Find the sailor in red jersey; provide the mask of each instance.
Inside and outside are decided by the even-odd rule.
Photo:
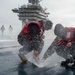
[[[27,53],[32,51],[33,49],[33,53],[35,56],[36,57],[39,55],[44,45],[44,41],[43,40],[45,36],[44,37],[45,25],[46,24],[48,23],[44,23],[41,19],[40,21],[36,21],[27,23],[23,28],[19,35],[18,36],[18,42],[24,47],[20,49],[19,52],[19,56],[23,62],[26,62],[27,60],[25,57],[25,56]],[[53,22],[49,21],[51,27],[52,27],[52,23]],[[45,29],[48,30],[48,28]],[[51,28],[50,27],[50,29],[51,29]]]
[[[60,56],[66,59],[66,60],[61,63],[61,65],[65,65],[68,66],[70,62],[71,64],[72,62],[72,66],[75,66],[75,61],[74,63],[75,59],[75,28],[71,27],[68,27],[64,28],[61,24],[57,24],[55,27],[54,32],[56,36],[57,36],[49,47],[44,55],[43,59],[41,60],[43,61],[50,56],[55,52]]]

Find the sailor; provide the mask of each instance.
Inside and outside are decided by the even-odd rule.
[[[3,24],[0,29],[2,33],[3,36],[5,29],[4,25]]]
[[[60,56],[66,59],[64,60],[66,61],[62,61],[61,64],[62,65],[69,66],[75,66],[75,28],[71,27],[64,27],[60,24],[56,24],[54,31],[55,35],[57,36],[49,47],[44,55],[43,59],[42,60],[43,63],[45,59],[46,61],[46,57],[47,58],[53,54],[55,52]],[[71,65],[69,65],[69,64],[70,64]]]
[[[26,62],[27,60],[25,56],[25,55],[33,50],[33,55],[36,57],[39,55],[44,45],[44,43],[43,39],[45,38],[44,34],[45,28],[45,24],[47,24],[42,21],[44,20],[39,20],[41,21],[36,21],[27,23],[23,28],[21,32],[19,33],[18,38],[18,42],[24,47],[20,49],[19,52],[19,56],[23,62]],[[50,22],[51,28],[52,26],[52,22]]]

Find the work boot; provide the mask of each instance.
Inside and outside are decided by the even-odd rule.
[[[75,69],[75,56],[73,56],[73,62],[74,62],[71,68]]]
[[[66,66],[67,67],[73,64],[73,60],[71,59],[66,59],[66,60],[61,62],[61,66]]]
[[[25,58],[21,57],[21,55],[19,53],[18,55],[20,58],[22,62],[27,62],[28,60],[24,57]]]
[[[73,69],[75,69],[75,61],[74,64],[70,67]]]

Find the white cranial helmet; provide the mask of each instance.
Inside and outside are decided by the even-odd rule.
[[[54,31],[55,35],[56,35],[61,38],[65,38],[66,36],[66,28],[62,27],[64,26],[60,24],[56,24]]]

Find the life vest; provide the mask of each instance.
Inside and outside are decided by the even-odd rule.
[[[65,28],[67,29],[67,33],[65,41],[66,40],[68,42],[70,42],[75,39],[74,34],[74,32],[75,28],[71,28],[73,27],[69,28]]]
[[[32,38],[30,34],[30,31],[28,27],[29,25],[35,23],[33,24],[37,24],[41,32],[42,29],[43,31],[42,26],[41,23],[37,21],[38,22],[30,22],[25,25],[20,33],[21,34],[23,34],[27,39],[31,39]],[[43,33],[42,31],[42,36],[43,34]]]
[[[65,46],[68,42],[72,42],[70,41],[75,40],[74,33],[75,28],[66,28],[67,34],[65,39],[63,41],[61,38],[57,37],[56,40],[59,45],[61,45]]]

